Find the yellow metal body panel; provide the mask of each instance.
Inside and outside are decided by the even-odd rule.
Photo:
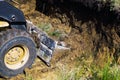
[[[9,25],[9,23],[5,21],[0,21],[0,27],[8,27]]]

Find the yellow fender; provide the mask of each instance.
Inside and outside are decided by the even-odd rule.
[[[9,23],[5,21],[0,21],[0,27],[8,27],[9,25]]]

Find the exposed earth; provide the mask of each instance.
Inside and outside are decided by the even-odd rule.
[[[114,58],[118,64],[120,63],[119,58],[120,36],[120,30],[119,25],[115,24],[115,19],[114,21],[115,16],[111,13],[107,14],[107,11],[103,13],[103,12],[100,13],[81,6],[77,9],[77,5],[72,8],[73,7],[68,8],[68,6],[63,6],[59,9],[60,6],[48,7],[50,8],[48,12],[46,12],[43,6],[43,11],[39,10],[40,11],[35,10],[36,8],[36,4],[35,0],[29,0],[25,1],[21,0],[23,1],[17,1],[21,4],[15,4],[16,7],[22,10],[28,20],[32,21],[35,25],[47,32],[50,37],[56,40],[64,41],[65,42],[70,46],[70,50],[66,50],[60,51],[62,50],[56,50],[51,61],[51,67],[46,66],[39,58],[37,58],[31,68],[32,69],[25,69],[25,72],[9,79],[6,80],[68,80],[63,78],[68,74],[74,70],[83,69],[89,69],[85,67],[88,67],[92,65],[92,64],[100,66],[102,68],[104,65],[108,60],[108,55],[110,58],[109,57],[110,62],[112,62],[114,56]],[[86,71],[81,74],[85,74],[80,79],[80,75],[79,78],[74,80],[87,80],[86,77],[92,77],[92,73],[88,70],[84,70]],[[75,79],[70,78],[68,79],[73,80]],[[4,80],[2,77],[0,80]],[[113,17],[108,17],[111,16]]]

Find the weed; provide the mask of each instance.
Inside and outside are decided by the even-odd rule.
[[[25,80],[34,80],[32,76],[29,74],[30,75],[26,75]]]
[[[52,28],[52,25],[49,23],[42,23],[38,24],[38,27],[47,33],[50,33]]]
[[[49,33],[51,36],[60,37],[61,36],[61,32],[58,30],[54,30],[53,32]]]
[[[113,6],[119,7],[120,5],[120,0],[110,0],[113,2]]]
[[[100,63],[98,63],[95,65],[96,64],[91,65],[90,69],[92,72],[92,79],[90,80],[120,80],[120,70],[117,64],[114,59],[113,54],[115,53],[110,53],[109,49],[108,48],[104,48],[104,50],[99,52],[99,57],[98,58],[100,62]],[[101,62],[102,65],[104,63],[104,65],[102,66],[103,67],[99,66]],[[102,62],[100,61],[104,61]]]
[[[90,56],[89,54],[89,56],[83,55],[80,55],[83,57],[79,57],[75,60],[78,60],[75,62],[78,62],[79,59],[79,66],[78,63],[77,64],[74,68],[70,69],[70,70],[65,67],[64,66],[60,67],[60,71],[59,73],[58,80],[120,80],[120,71],[119,64],[118,66],[113,57],[113,56],[110,55],[113,54],[109,52],[109,50],[104,48],[104,51],[106,52],[100,52],[101,54],[103,53],[103,55],[99,58],[97,59],[104,59],[101,61],[104,61],[105,59],[104,65],[102,67],[96,63],[94,63],[94,61],[89,62],[88,63],[88,59],[90,61],[91,59],[91,57],[93,58],[95,57]]]
[[[25,71],[25,80],[34,80],[30,72],[29,73],[29,69],[26,68]]]
[[[80,80],[81,77],[83,72],[82,71],[82,70],[78,70],[81,68],[75,68],[73,69],[69,71],[70,70],[64,71],[60,71],[60,75],[58,76],[58,80]],[[83,71],[84,71],[85,70],[83,70]]]
[[[50,23],[41,23],[37,25],[39,26],[38,27],[47,33],[49,36],[60,37],[62,33],[59,29],[54,30],[54,29]]]
[[[120,80],[120,70],[117,65],[112,66],[114,67],[109,67],[109,65],[106,65],[103,69],[102,73],[103,71],[102,80]]]

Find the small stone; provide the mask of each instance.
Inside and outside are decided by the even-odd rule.
[[[42,69],[41,72],[43,73],[48,72],[48,69],[44,68],[46,69]]]

